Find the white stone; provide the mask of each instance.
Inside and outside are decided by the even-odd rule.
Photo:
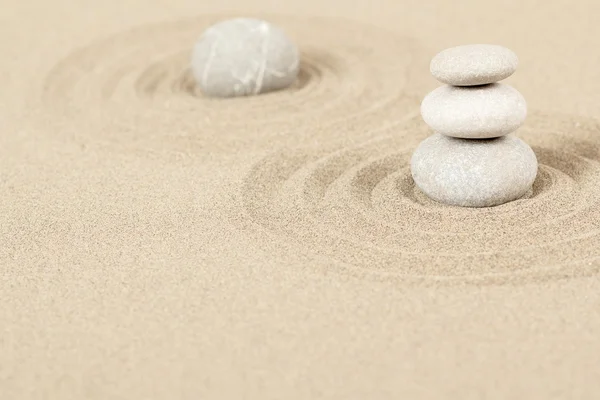
[[[492,139],[478,140],[459,139],[438,134],[434,134],[422,142],[414,152],[411,161],[411,171],[415,183],[421,191],[434,200],[450,205],[470,207],[484,207],[497,205],[518,199],[530,190],[537,174],[538,164],[534,151],[523,141],[511,135]]]
[[[514,88],[505,84],[499,83],[473,87],[457,87],[446,85],[440,87],[429,93],[424,99],[421,105],[421,114],[426,124],[436,132],[449,136],[463,138],[487,138],[498,137],[513,132],[523,124],[527,115],[527,105],[523,96]]]
[[[213,97],[229,97],[254,95],[288,87],[296,80],[299,69],[300,57],[298,49],[282,30],[265,21],[247,18],[236,18],[215,24],[206,30],[194,47],[191,62],[193,75],[200,89],[205,95]]]
[[[470,86],[494,83],[507,78],[515,72],[519,61],[515,53],[505,47],[494,45],[477,44],[475,45],[464,45],[446,49],[435,56],[430,63],[430,70],[433,76],[442,83],[458,86]]]

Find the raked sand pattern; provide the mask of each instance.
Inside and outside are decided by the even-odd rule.
[[[300,252],[327,256],[338,262],[341,269],[355,274],[393,280],[402,283],[524,283],[533,280],[573,277],[597,273],[600,268],[600,200],[596,190],[600,182],[600,146],[586,139],[600,128],[597,122],[584,120],[575,124],[557,117],[534,114],[520,135],[532,144],[540,163],[540,171],[532,190],[520,200],[490,208],[474,209],[446,206],[428,199],[415,185],[411,177],[409,165],[412,148],[430,133],[418,119],[373,131],[370,140],[330,147],[300,147],[279,152],[258,164],[244,180],[240,195],[247,216],[265,231],[269,243],[285,238],[297,244]]]
[[[203,26],[222,18],[213,16],[139,28],[96,43],[67,57],[49,75],[42,98],[49,108],[82,115],[92,120],[117,125],[116,135],[129,135],[140,151],[192,153],[196,151],[283,146],[253,168],[242,182],[240,197],[241,219],[247,218],[264,229],[267,242],[287,237],[299,244],[297,252],[329,256],[339,269],[402,282],[526,282],[522,277],[545,278],[587,275],[600,269],[600,249],[593,244],[600,239],[600,222],[590,216],[597,212],[593,189],[598,182],[600,153],[594,144],[569,143],[569,135],[592,133],[596,125],[585,121],[579,126],[565,126],[552,135],[544,126],[568,123],[553,117],[532,117],[521,137],[528,141],[538,140],[536,155],[541,158],[540,175],[529,197],[509,205],[480,210],[463,210],[438,206],[415,188],[408,165],[412,151],[427,134],[426,126],[418,121],[418,100],[413,96],[419,87],[418,69],[428,58],[418,54],[415,42],[378,29],[340,21],[334,36],[329,29],[333,21],[315,19],[307,33],[307,20],[289,17],[272,17],[297,37],[304,54],[300,78],[294,89],[241,99],[206,99],[195,91],[189,68],[189,47]],[[388,52],[398,52],[398,65],[382,62]],[[110,136],[98,138],[112,146]],[[156,49],[170,49],[166,55]],[[316,143],[307,148],[305,141]]]
[[[541,164],[533,190],[518,202],[474,211],[442,206],[430,200],[414,186],[408,162],[415,147],[430,133],[418,117],[418,93],[427,72],[428,57],[413,39],[396,36],[384,30],[341,20],[271,16],[299,45],[303,55],[299,80],[291,89],[256,96],[223,100],[203,97],[194,86],[189,67],[190,48],[200,32],[225,16],[209,16],[142,27],[101,40],[70,55],[53,69],[46,80],[42,98],[48,112],[63,116],[84,115],[78,120],[102,124],[104,132],[115,132],[115,137],[93,137],[116,151],[193,154],[203,152],[253,150],[271,154],[251,168],[236,189],[237,209],[228,217],[242,230],[251,232],[257,243],[291,242],[298,255],[330,258],[334,270],[377,279],[391,279],[399,283],[503,283],[590,275],[600,270],[600,210],[595,189],[600,182],[600,152],[598,144],[585,141],[598,127],[587,119],[573,125],[568,118],[535,113],[517,135],[532,145]],[[397,63],[389,63],[388,53],[397,54]]]
[[[0,70],[4,78],[0,104],[0,400],[216,399],[413,400],[596,399],[600,391],[600,274],[600,94],[594,0],[580,0],[575,6],[556,0],[461,1],[358,0],[354,2],[311,0],[210,2],[117,0],[98,2],[25,0],[2,7],[3,55]],[[532,189],[516,201],[488,208],[451,207],[432,201],[414,185],[409,163],[416,146],[432,133],[419,114],[422,98],[437,86],[428,68],[438,49],[478,41],[504,44],[520,55],[519,72],[507,79],[528,101],[528,120],[513,134],[532,147],[540,166]],[[189,67],[192,48],[204,30],[220,20],[241,15],[264,19],[284,29],[302,54],[298,80],[288,89],[228,100],[203,97],[195,88]]]
[[[195,87],[190,68],[191,49],[204,30],[227,16],[215,15],[141,27],[100,40],[74,52],[55,66],[46,79],[42,99],[49,112],[68,118],[83,116],[108,131],[115,131],[116,137],[94,138],[103,141],[121,141],[126,134],[138,149],[165,150],[164,141],[168,137],[170,151],[179,152],[205,150],[263,148],[294,136],[301,141],[312,136],[314,131],[338,123],[355,125],[357,130],[374,130],[382,119],[393,121],[396,116],[414,112],[418,106],[417,93],[424,76],[418,72],[426,64],[426,57],[415,40],[392,34],[384,29],[332,18],[306,18],[267,15],[263,17],[281,27],[300,48],[302,58],[298,80],[290,89],[245,98],[221,99],[203,97]],[[397,61],[389,63],[389,53],[398,54]]]

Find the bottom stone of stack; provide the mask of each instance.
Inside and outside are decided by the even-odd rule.
[[[450,137],[439,134],[434,134],[419,144],[411,159],[411,172],[415,183],[419,189],[432,199],[449,205],[469,207],[485,207],[494,206],[518,199],[529,191],[537,175],[538,165],[537,159],[531,147],[520,139],[510,135],[489,139],[470,140]]]

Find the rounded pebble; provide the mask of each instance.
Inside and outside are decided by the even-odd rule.
[[[205,95],[213,97],[233,97],[259,94],[288,87],[296,80],[299,69],[299,50],[285,34],[282,30],[265,21],[247,18],[237,18],[218,23],[207,29],[194,47],[191,64],[193,75],[200,89]]]
[[[498,205],[520,198],[530,190],[537,174],[538,164],[534,151],[523,141],[511,135],[485,140],[466,140],[435,134],[423,141],[414,152],[411,161],[411,171],[415,184],[427,195],[434,200],[450,205],[469,207],[486,207]]]
[[[515,72],[518,64],[518,58],[514,52],[502,46],[494,45],[477,44],[459,46],[447,49],[437,54],[432,60],[430,64],[430,70],[433,76],[440,82],[456,86],[470,86],[494,83],[507,78]]]
[[[452,137],[477,139],[499,137],[510,133],[518,129],[525,121],[527,114],[527,106],[524,97],[515,89],[507,84],[497,84],[473,87],[457,87],[445,85],[434,90],[425,97],[421,105],[421,114],[426,124],[436,132]]]

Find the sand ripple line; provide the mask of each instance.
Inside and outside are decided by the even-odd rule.
[[[533,146],[540,163],[540,171],[532,190],[520,200],[487,209],[468,209],[443,205],[430,200],[419,191],[411,178],[409,164],[411,154],[417,143],[430,133],[417,117],[409,123],[373,132],[371,138],[354,145],[346,144],[327,148],[305,146],[278,152],[257,163],[246,177],[241,188],[241,204],[244,217],[265,240],[265,245],[271,246],[279,240],[294,244],[295,251],[303,256],[311,255],[328,258],[343,271],[395,279],[404,282],[435,282],[458,283],[473,282],[506,283],[518,280],[535,280],[571,277],[596,273],[600,267],[600,127],[595,121],[567,116],[550,116],[532,113],[528,125],[516,134]]]
[[[140,27],[99,40],[74,52],[58,63],[47,76],[42,95],[43,107],[52,115],[61,115],[98,124],[119,130],[119,139],[128,134],[139,144],[139,138],[164,143],[166,138],[173,139],[172,143],[190,147],[195,140],[211,146],[235,143],[245,146],[268,142],[291,131],[309,131],[340,122],[356,121],[374,128],[381,116],[407,114],[406,98],[421,92],[426,82],[426,74],[421,72],[427,52],[419,48],[415,40],[394,34],[380,28],[340,19],[268,15],[263,17],[282,27],[297,42],[302,53],[302,61],[298,82],[289,89],[246,98],[212,99],[201,96],[196,89],[189,70],[190,55],[193,45],[205,28],[228,15],[208,15],[186,20]]]

